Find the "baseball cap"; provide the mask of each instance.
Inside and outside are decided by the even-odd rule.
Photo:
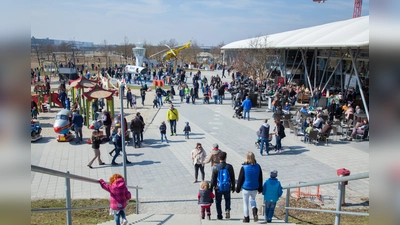
[[[213,148],[218,148],[219,147],[217,143],[214,143],[213,146]]]

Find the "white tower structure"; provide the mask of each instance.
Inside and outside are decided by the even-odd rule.
[[[135,48],[132,48],[134,54],[136,58],[136,66],[138,66],[142,67],[144,57],[146,50],[147,49],[143,48],[143,44],[141,43],[137,43]]]

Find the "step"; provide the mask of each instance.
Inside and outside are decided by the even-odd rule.
[[[243,215],[231,215],[231,217],[228,221],[227,219],[219,220],[216,219],[216,215],[212,215],[210,220],[205,219],[201,219],[200,214],[133,214],[128,216],[127,215],[128,223],[130,225],[136,224],[141,225],[177,225],[181,224],[188,225],[186,224],[195,225],[216,225],[238,223],[242,224]],[[276,224],[285,225],[285,224],[292,225],[296,225],[293,223],[285,223],[284,221],[274,218],[270,224]],[[264,220],[263,216],[259,215],[259,221],[256,223],[254,223],[252,216],[250,222],[252,224],[268,224]],[[114,225],[116,221],[110,220],[112,221],[105,222],[97,225]]]

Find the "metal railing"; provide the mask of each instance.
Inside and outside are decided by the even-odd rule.
[[[99,181],[95,179],[85,177],[77,175],[71,174],[67,171],[66,173],[64,172],[54,170],[42,167],[31,165],[31,171],[50,175],[60,177],[64,177],[66,186],[66,208],[49,208],[31,209],[31,212],[47,212],[62,211],[66,211],[67,225],[72,225],[72,216],[71,211],[76,210],[94,209],[103,208],[109,208],[109,206],[97,206],[87,207],[71,208],[71,194],[70,179],[78,180],[80,181],[98,184],[99,186]],[[128,189],[136,189],[136,214],[139,214],[139,205],[138,194],[139,196],[138,190],[143,188],[136,186],[127,186]]]
[[[344,182],[347,181],[363,179],[369,178],[369,172],[348,176],[342,176],[334,178],[311,182],[294,185],[290,185],[282,187],[282,189],[286,189],[286,194],[285,217],[285,221],[287,224],[289,215],[289,210],[294,210],[311,211],[329,213],[336,213],[335,220],[335,225],[340,225],[340,215],[343,214],[361,216],[369,216],[369,213],[351,212],[345,211],[341,211],[342,201],[344,201],[345,193],[345,186]],[[321,210],[317,209],[299,208],[289,207],[290,197],[290,190],[296,188],[307,187],[326,184],[331,184],[334,183],[338,183],[338,192],[337,199],[336,210]]]

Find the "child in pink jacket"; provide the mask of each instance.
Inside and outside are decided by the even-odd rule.
[[[128,190],[123,177],[119,174],[115,174],[110,177],[109,185],[102,179],[98,180],[102,188],[110,193],[110,215],[114,215],[114,220],[115,218],[116,225],[126,225],[128,222],[126,218],[125,211],[125,209],[128,203],[128,201],[131,197],[131,193]],[[122,223],[120,223],[120,217],[122,217]]]

